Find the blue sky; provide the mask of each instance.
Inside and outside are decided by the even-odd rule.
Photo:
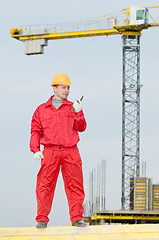
[[[133,5],[144,6],[158,5],[158,1],[130,0],[113,1],[103,0],[94,1],[86,0],[75,1],[71,0],[66,1],[60,0],[33,1],[29,0],[24,2],[17,0],[11,2],[7,0],[2,3],[1,9],[0,62],[1,86],[0,90],[1,118],[1,157],[0,180],[0,210],[1,214],[0,227],[26,227],[35,225],[36,206],[35,191],[36,176],[40,166],[40,162],[35,161],[29,149],[30,123],[33,112],[38,105],[46,101],[53,93],[50,85],[53,75],[59,72],[65,72],[69,75],[73,85],[71,91],[69,99],[73,101],[84,95],[83,104],[84,113],[88,123],[87,131],[80,134],[81,140],[79,146],[83,161],[84,181],[87,197],[88,193],[89,172],[100,164],[102,159],[107,159],[107,193],[106,208],[110,210],[116,210],[121,208],[121,126],[122,100],[122,41],[120,36],[98,37],[49,41],[43,55],[31,56],[24,55],[24,43],[11,38],[8,30],[13,27],[20,27],[24,25],[64,23],[85,20],[104,15]],[[158,171],[159,165],[158,159],[159,153],[159,112],[158,108],[159,98],[159,83],[158,79],[159,73],[158,60],[159,46],[158,48],[159,27],[143,31],[141,38],[141,82],[144,86],[141,91],[141,129],[140,140],[141,146],[140,150],[141,162],[146,160],[147,168],[147,176],[153,179],[153,183],[159,183]],[[60,174],[57,186],[52,211],[50,215],[50,226],[70,225],[67,202],[63,187],[62,179]]]

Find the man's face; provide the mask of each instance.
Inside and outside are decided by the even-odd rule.
[[[69,85],[59,85],[57,86],[53,86],[54,93],[54,97],[59,100],[62,100],[67,99],[68,95],[69,95],[70,87]]]

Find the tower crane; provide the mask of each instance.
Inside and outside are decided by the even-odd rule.
[[[29,55],[36,54],[43,54],[43,47],[47,45],[48,40],[52,40],[72,38],[91,37],[97,36],[122,35],[123,62],[123,75],[122,98],[122,196],[121,201],[122,205],[122,209],[130,209],[131,204],[130,199],[130,195],[134,187],[130,185],[130,179],[134,177],[139,177],[140,173],[140,87],[141,89],[140,80],[140,38],[142,30],[145,30],[151,27],[159,27],[159,16],[154,16],[151,12],[159,9],[159,6],[143,7],[132,6],[118,11],[112,14],[107,14],[99,18],[95,18],[95,19],[72,24],[66,24],[59,26],[54,25],[26,26],[19,28],[10,28],[11,37],[12,37],[25,43],[25,54]]]

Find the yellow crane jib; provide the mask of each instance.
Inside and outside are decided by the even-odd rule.
[[[150,27],[154,27],[159,26],[159,22],[157,18],[156,18],[150,14],[150,9],[159,9],[159,6],[145,7],[140,7],[134,6],[129,8],[123,9],[111,14],[107,14],[101,17],[85,21],[82,21],[78,23],[58,26],[47,25],[43,26],[25,26],[21,28],[10,28],[11,37],[25,42],[25,54],[29,55],[36,54],[42,54],[44,46],[46,46],[48,40],[83,37],[117,35],[141,35],[141,31]],[[151,22],[148,22],[150,18]]]

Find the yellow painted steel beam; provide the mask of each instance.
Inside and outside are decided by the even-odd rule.
[[[22,36],[18,34],[14,34],[13,37],[17,38],[22,41],[28,40],[41,39],[53,40],[56,39],[74,38],[85,37],[94,36],[111,35],[118,34],[122,34],[115,29],[102,29],[100,30],[94,30],[84,31],[66,32],[59,32],[54,31],[48,34],[43,34],[27,36]]]
[[[112,239],[125,240],[123,239],[130,240],[128,239],[139,240],[144,239],[148,240],[159,239],[159,224],[141,224],[135,225],[107,225],[89,226],[85,228],[69,227],[49,227],[45,229],[40,230],[35,228],[0,228],[0,239],[3,240],[108,240]]]
[[[50,33],[46,34],[42,34],[36,35],[37,34],[27,36],[23,36],[20,34],[20,30],[19,32],[17,31],[21,29],[10,29],[11,36],[21,41],[29,40],[42,39],[52,40],[57,39],[75,38],[88,37],[98,36],[102,36],[107,35],[105,36],[112,35],[123,35],[121,34],[128,35],[141,35],[141,30],[140,28],[136,28],[133,30],[132,30],[129,28],[120,27],[119,29],[114,28],[106,29],[93,30],[83,31],[65,32],[58,32],[54,31]]]
[[[153,216],[147,215],[146,217],[143,213],[143,215],[118,215],[112,214],[110,215],[97,215],[91,216],[90,220],[91,221],[89,222],[103,219],[108,220],[115,220],[117,221],[126,220],[124,221],[129,220],[142,220],[155,222],[159,222],[159,214],[158,216],[154,215]]]
[[[158,27],[159,25],[159,23],[152,23],[147,25],[149,25],[149,27]]]
[[[149,7],[145,7],[148,8],[159,8],[159,6],[151,6]]]

